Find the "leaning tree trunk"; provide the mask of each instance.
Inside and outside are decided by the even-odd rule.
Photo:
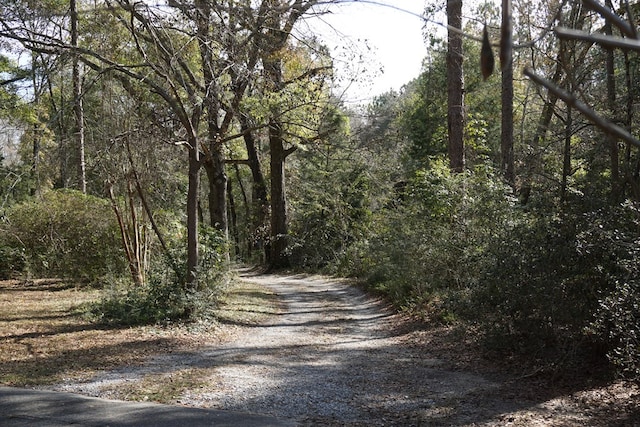
[[[462,44],[462,0],[447,0],[447,13],[449,29],[448,36],[447,69],[448,103],[448,152],[451,170],[455,172],[462,172],[464,168],[464,124],[465,120],[464,107],[463,51]]]

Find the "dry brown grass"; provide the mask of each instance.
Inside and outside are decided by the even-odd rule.
[[[232,289],[219,310],[219,321],[205,324],[175,325],[168,327],[150,326],[128,327],[109,327],[93,323],[83,314],[83,305],[100,298],[100,290],[80,288],[66,282],[54,280],[42,280],[34,282],[5,281],[0,283],[0,384],[11,386],[32,386],[58,383],[65,379],[82,380],[92,378],[97,372],[127,366],[139,365],[151,355],[192,349],[205,344],[210,345],[225,342],[233,338],[244,325],[257,323],[277,309],[274,295],[256,285],[239,282]],[[189,386],[198,375],[185,375],[181,388]],[[147,388],[156,389],[160,395],[166,392],[149,378]]]

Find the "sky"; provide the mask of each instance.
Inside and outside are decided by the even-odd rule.
[[[358,76],[358,82],[348,86],[345,80],[337,82],[341,89],[346,90],[345,103],[366,103],[376,96],[392,89],[398,90],[402,86],[419,75],[422,62],[427,53],[423,35],[423,20],[413,14],[421,15],[424,10],[424,0],[375,0],[375,2],[388,4],[394,7],[362,3],[349,3],[331,6],[331,13],[309,19],[305,22],[311,30],[317,33],[333,53],[335,66],[342,77],[351,70]],[[402,9],[412,13],[403,12],[397,9]]]

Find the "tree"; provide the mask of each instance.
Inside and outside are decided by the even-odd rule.
[[[240,117],[240,124],[247,155],[247,163],[250,169],[253,181],[252,190],[252,205],[251,212],[247,220],[250,224],[249,239],[249,247],[253,248],[255,246],[264,248],[264,260],[266,261],[269,257],[269,246],[265,244],[265,240],[264,231],[269,213],[269,206],[267,184],[263,170],[262,162],[258,150],[259,141],[254,137],[254,125],[248,114],[244,113]]]
[[[280,268],[289,266],[286,252],[288,233],[287,204],[285,188],[285,159],[297,149],[296,144],[291,144],[289,148],[285,148],[286,141],[285,114],[286,104],[274,103],[268,117],[268,134],[270,154],[270,181],[271,213],[270,249],[269,264],[271,268]],[[284,93],[285,88],[306,75],[297,76],[290,82],[286,82],[283,58],[290,35],[297,21],[310,9],[317,4],[319,0],[297,0],[290,5],[281,0],[266,0],[271,10],[266,19],[266,32],[264,41],[266,49],[262,53],[261,58],[265,73],[268,92],[277,95]],[[306,76],[313,76],[318,71],[310,70]]]
[[[79,188],[82,193],[86,194],[87,188],[86,168],[85,157],[85,140],[84,117],[82,94],[82,79],[80,74],[80,70],[78,56],[78,23],[77,0],[70,0],[70,31],[72,54],[72,75],[73,97],[73,109],[75,120],[75,132],[78,155],[78,178]]]
[[[501,167],[506,179],[512,186],[515,184],[513,127],[513,99],[514,95],[513,80],[513,61],[512,52],[513,48],[512,13],[512,9],[511,0],[502,0],[502,20],[501,35],[500,58],[502,73],[502,110],[501,121],[502,125],[501,140]]]
[[[453,171],[460,172],[464,171],[464,129],[465,125],[464,98],[463,60],[462,41],[462,0],[447,0],[448,43],[447,66],[448,108],[448,132],[449,138],[448,149],[450,165]]]
[[[610,117],[615,120],[619,113],[616,103],[616,75],[614,49],[610,48],[606,50],[606,70],[607,106]],[[620,183],[619,158],[618,139],[612,135],[608,135],[608,139],[610,158],[611,180],[611,196],[612,200],[619,200],[620,194]],[[604,25],[604,33],[609,36],[613,36],[613,26],[608,19]],[[606,6],[613,11],[613,5],[611,0],[606,0]]]

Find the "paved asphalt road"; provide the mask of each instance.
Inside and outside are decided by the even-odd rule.
[[[212,410],[148,403],[126,402],[107,400],[66,393],[5,387],[0,387],[0,427],[41,427],[84,426],[95,427],[99,426],[122,427],[126,426],[153,427],[186,426],[190,427],[217,426],[268,427],[295,426],[292,422],[267,416],[228,411]]]

